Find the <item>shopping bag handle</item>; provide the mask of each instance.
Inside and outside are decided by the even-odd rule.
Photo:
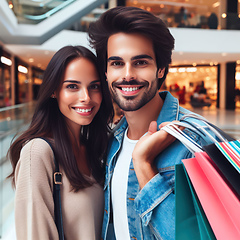
[[[202,137],[203,141],[207,136],[213,143],[223,142],[227,142],[229,141],[236,140],[229,136],[220,129],[214,125],[208,122],[206,119],[199,115],[195,114],[191,113],[193,114],[188,114],[183,116],[180,120],[180,122],[169,123],[161,129],[167,132],[171,135],[173,136],[185,145],[188,149],[188,150],[194,154],[196,152],[202,152],[203,148],[195,141],[189,136],[181,130],[178,126],[181,126],[187,129],[191,130]],[[189,122],[187,118],[192,118],[197,119],[204,123],[204,125],[201,125],[195,122]],[[206,129],[207,128],[220,140],[218,140],[211,135]]]
[[[202,128],[204,131],[207,126],[216,136],[217,136],[221,143],[222,142],[226,142],[233,141],[237,140],[233,138],[227,134],[219,128],[205,119],[205,118],[197,114],[193,113],[190,113],[185,115],[179,120],[182,121],[187,122],[193,126],[194,127],[195,127],[194,124],[196,124],[199,132]],[[188,118],[192,118],[197,119],[205,123],[206,126],[202,126],[194,122],[195,123],[191,123],[185,119]],[[209,132],[205,131],[205,132],[209,137]],[[219,142],[218,140],[217,142]]]
[[[196,152],[202,152],[203,150],[201,146],[185,133],[177,126],[181,126],[185,128],[189,128],[193,130],[195,130],[188,124],[184,122],[173,122],[175,123],[170,123],[161,128],[161,130],[163,130],[173,136],[181,142],[190,152],[194,154]]]

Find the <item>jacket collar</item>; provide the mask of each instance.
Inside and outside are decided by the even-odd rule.
[[[177,99],[171,95],[171,93],[167,91],[164,91],[159,93],[160,97],[162,98],[164,102],[161,110],[157,120],[157,124],[159,125],[163,122],[169,122],[173,121],[178,120],[179,110],[179,104],[178,99]]]

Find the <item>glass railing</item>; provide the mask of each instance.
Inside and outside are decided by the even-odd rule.
[[[27,104],[22,104],[4,108],[0,108],[0,238],[6,239],[6,235],[13,234],[12,232],[14,224],[14,190],[12,187],[11,180],[6,178],[11,172],[12,167],[10,161],[6,157],[6,155],[12,140],[16,134],[23,131],[28,125],[32,116],[35,107],[35,103],[25,103]],[[12,237],[7,239],[13,239]]]
[[[36,24],[46,19],[67,6],[76,1],[77,0],[7,0],[10,8],[12,8],[12,9],[18,20],[18,23],[31,24]]]
[[[168,27],[189,28],[216,29],[231,29],[240,30],[240,13],[229,13],[221,14],[218,9],[220,5],[212,4],[207,1],[202,1],[201,4],[191,0],[187,3],[177,2],[173,0],[163,1],[159,4],[160,1],[139,1],[127,0],[125,5],[139,7],[151,12],[161,18],[165,22]],[[31,24],[36,24],[50,17],[57,12],[61,10],[77,0],[6,0],[18,19],[18,23]],[[94,10],[72,25],[69,29],[80,31],[87,31],[89,24],[99,18],[99,16],[105,11],[104,6]],[[106,3],[109,1],[99,1],[99,5]]]

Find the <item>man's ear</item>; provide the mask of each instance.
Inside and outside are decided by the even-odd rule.
[[[158,78],[162,78],[163,77],[165,72],[165,68],[161,68],[163,69],[159,69],[158,72]]]
[[[106,80],[107,82],[107,72],[105,72]]]

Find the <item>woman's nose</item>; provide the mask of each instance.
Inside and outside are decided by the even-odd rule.
[[[89,102],[91,98],[90,97],[88,89],[85,88],[80,90],[80,94],[79,98],[81,102]]]

